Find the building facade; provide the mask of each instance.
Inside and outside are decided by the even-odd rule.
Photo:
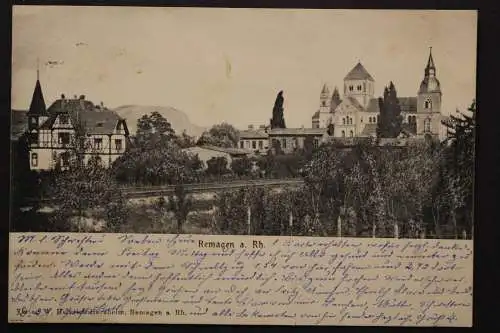
[[[333,124],[333,137],[376,137],[376,129],[380,116],[379,100],[374,96],[375,80],[360,62],[344,77],[343,94],[341,100],[336,87],[331,97],[325,84],[320,94],[320,107],[312,117],[312,128],[326,128]],[[441,101],[442,95],[440,83],[436,76],[436,68],[433,58],[431,51],[424,72],[424,77],[421,82],[416,96],[406,97],[398,97],[403,123],[404,135],[422,137],[426,135],[437,137],[441,134]]]
[[[63,169],[68,168],[72,154],[79,146],[82,151],[86,164],[92,158],[97,159],[104,167],[108,167],[125,152],[129,139],[129,133],[125,119],[121,118],[114,112],[101,105],[95,105],[90,101],[86,100],[84,95],[68,99],[63,95],[48,108],[46,107],[39,79],[37,79],[30,107],[27,113],[28,123],[28,136],[30,160],[30,169],[38,171],[55,169],[58,165]]]
[[[249,125],[247,130],[239,131],[239,137],[238,148],[243,149],[250,150],[255,153],[264,154],[268,152],[269,146],[269,142],[268,133],[269,129],[264,125],[262,125],[257,128],[256,129],[253,125]]]

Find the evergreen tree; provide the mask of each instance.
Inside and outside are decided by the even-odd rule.
[[[377,137],[382,138],[396,138],[400,134],[401,130],[402,118],[401,113],[401,109],[397,95],[396,88],[391,80],[389,87],[385,87],[384,91],[383,98],[379,98],[379,104],[380,114],[379,121],[377,127]]]
[[[283,103],[284,101],[283,95],[283,91],[280,91],[277,96],[276,99],[273,109],[273,112],[272,117],[270,122],[271,128],[271,129],[276,128],[286,128],[285,124],[284,115]]]

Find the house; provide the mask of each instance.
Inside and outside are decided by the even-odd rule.
[[[182,149],[182,151],[192,156],[197,155],[200,160],[203,164],[203,168],[207,168],[207,161],[213,158],[224,157],[227,161],[227,168],[230,169],[231,163],[234,159],[245,157],[249,157],[252,155],[252,151],[244,149],[219,147],[213,146],[205,145],[203,146],[196,146]]]
[[[326,128],[276,128],[268,131],[269,140],[272,148],[277,149],[278,145],[280,150],[285,153],[290,153],[298,149],[303,149],[307,145],[307,141],[310,140],[311,146],[314,148],[318,148],[328,135]]]
[[[120,156],[125,152],[128,143],[129,133],[125,119],[121,118],[114,112],[101,105],[95,105],[90,101],[86,100],[84,95],[76,96],[72,99],[68,99],[63,95],[48,108],[46,108],[40,82],[38,77],[32,99],[27,115],[28,124],[27,128],[30,156],[30,168],[37,171],[54,169],[58,165],[63,169],[68,167],[72,153],[81,148],[86,163],[93,157],[100,161],[104,167],[108,167]]]
[[[266,154],[269,148],[268,129],[265,125],[262,125],[258,128],[254,128],[254,125],[249,125],[247,130],[239,131],[239,138],[238,147],[241,149],[246,149],[261,154]]]
[[[344,79],[343,95],[341,100],[337,87],[331,96],[328,88],[325,83],[320,93],[320,108],[312,115],[312,128],[327,128],[330,124],[334,125],[334,137],[376,137],[376,126],[379,120],[380,111],[378,98],[374,96],[375,84],[375,79],[359,61]],[[412,134],[422,138],[427,135],[434,137],[442,136],[441,122],[442,118],[441,109],[441,99],[442,95],[440,83],[436,76],[436,67],[433,59],[432,52],[430,52],[424,72],[424,76],[421,82],[416,96],[404,97],[398,97],[404,124],[408,126],[404,129]]]

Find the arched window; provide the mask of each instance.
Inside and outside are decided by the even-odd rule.
[[[358,91],[361,91],[362,87],[361,85],[358,85],[357,88]]]
[[[346,123],[346,119],[345,118],[342,119],[343,121],[344,126]]]
[[[431,132],[431,123],[429,118],[427,118],[426,120],[425,118],[424,125],[424,132],[427,133]]]
[[[353,91],[354,89],[353,85],[350,85],[349,87],[349,91]]]
[[[345,137],[345,132],[343,129],[341,133],[342,137]]]
[[[353,131],[351,129],[350,133],[350,137],[353,137],[354,135]]]
[[[427,109],[431,109],[432,107],[432,103],[431,99],[426,99],[424,103],[424,108]]]
[[[322,106],[326,106],[326,102],[324,101],[322,101]]]

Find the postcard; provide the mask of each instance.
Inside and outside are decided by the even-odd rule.
[[[477,11],[266,9],[144,7],[13,6],[11,141],[11,210],[9,252],[9,321],[13,323],[119,323],[297,325],[433,326],[472,327],[473,283],[475,119]]]

